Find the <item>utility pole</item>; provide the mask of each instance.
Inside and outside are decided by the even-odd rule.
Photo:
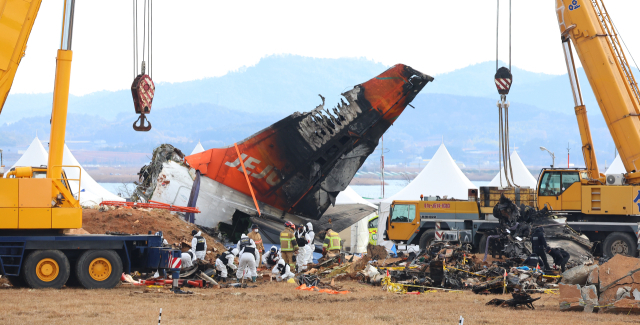
[[[568,163],[567,168],[570,168],[570,150],[569,141],[568,143],[567,149],[568,157]]]
[[[384,184],[385,186],[384,173],[384,138],[382,135],[381,140],[381,173],[382,185],[381,189],[382,199],[384,199],[385,195]]]

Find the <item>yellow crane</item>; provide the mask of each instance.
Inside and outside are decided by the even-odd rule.
[[[435,238],[435,223],[441,224],[444,229],[459,229],[458,234],[470,232],[470,242],[477,246],[480,241],[476,231],[496,227],[489,218],[497,199],[502,192],[519,203],[550,209],[555,215],[566,216],[568,225],[584,234],[592,241],[601,243],[602,253],[608,256],[619,254],[636,256],[640,247],[640,171],[637,167],[640,163],[640,92],[621,44],[620,38],[602,0],[555,0],[555,6],[569,78],[572,90],[586,168],[546,168],[541,171],[536,192],[526,188],[511,188],[507,190],[482,187],[479,202],[454,201],[437,204],[438,208],[428,208],[422,200],[393,202],[394,205],[414,207],[406,218],[399,221],[389,220],[387,234],[389,239],[424,245]],[[625,175],[603,175],[599,170],[573,54],[574,48],[583,67],[626,170]],[[471,194],[468,200],[476,201]]]
[[[65,235],[62,230],[82,227],[82,209],[79,203],[79,190],[77,199],[62,168],[80,166],[62,166],[72,57],[71,49],[75,0],[65,0],[60,47],[57,52],[55,82],[53,96],[48,164],[46,168],[46,178],[36,178],[33,174],[45,172],[44,168],[17,167],[6,174],[9,178],[0,178],[0,274],[6,277],[15,285],[26,284],[33,288],[61,288],[73,273],[80,284],[86,288],[111,288],[117,285],[123,272],[129,273],[133,271],[149,272],[158,269],[172,269],[175,289],[178,283],[181,251],[163,245],[161,233],[154,235],[111,236],[107,235]],[[0,96],[2,100],[1,113],[21,60],[24,56],[28,39],[42,0],[0,0]],[[148,107],[136,104],[136,108],[148,113]]]
[[[56,59],[56,72],[51,119],[51,128],[49,146],[49,153],[46,178],[32,178],[33,167],[19,167],[6,174],[15,178],[0,178],[0,207],[3,211],[0,221],[0,229],[65,229],[82,227],[82,211],[78,199],[74,197],[68,181],[63,173],[62,164],[66,125],[72,55],[71,49],[73,24],[73,1],[65,1],[61,40]],[[0,1],[2,12],[0,19],[0,34],[2,38],[0,49],[0,94],[5,102],[21,60],[24,56],[28,39],[42,1],[36,0],[30,2],[15,0]]]
[[[557,168],[543,169],[538,182],[538,208],[546,207],[554,211],[563,213],[593,240],[603,241],[604,254],[612,255],[619,253],[633,255],[637,252],[638,240],[634,233],[634,227],[640,220],[640,171],[636,166],[640,157],[640,93],[617,32],[602,0],[556,0],[555,6],[569,78],[575,105],[575,110],[582,142],[582,148],[586,169]],[[607,177],[599,171],[585,107],[575,66],[573,48],[577,54],[627,172],[621,178],[611,174]]]

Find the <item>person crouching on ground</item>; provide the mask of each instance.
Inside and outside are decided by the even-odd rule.
[[[295,277],[295,274],[291,272],[291,269],[289,265],[282,259],[280,259],[277,264],[273,267],[272,272],[272,274],[276,276],[276,280],[279,282],[288,280]]]
[[[272,246],[269,252],[263,255],[262,259],[262,263],[268,268],[273,268],[278,262],[281,258],[280,251],[274,246]]]
[[[561,267],[561,271],[565,273],[566,267],[566,263],[568,262],[570,258],[570,254],[563,249],[561,248],[548,248],[547,253],[553,258],[554,262],[555,265]]]
[[[218,256],[215,262],[215,267],[218,272],[218,274],[216,277],[218,281],[226,282],[228,274],[227,267],[233,270],[237,269],[234,263],[235,259],[235,255],[229,252],[228,248]]]

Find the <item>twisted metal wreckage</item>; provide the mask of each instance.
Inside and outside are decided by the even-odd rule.
[[[536,267],[540,261],[530,259],[532,253],[530,237],[534,227],[545,227],[549,246],[554,247],[561,247],[570,252],[571,257],[568,268],[594,264],[591,252],[593,244],[587,239],[566,225],[563,219],[553,215],[545,209],[539,211],[527,206],[518,206],[503,195],[494,209],[494,214],[499,220],[499,227],[484,233],[479,253],[484,254],[484,258],[474,255],[468,245],[445,242],[436,242],[417,253],[412,252],[397,258],[387,258],[375,253],[370,247],[371,256],[378,255],[376,260],[359,273],[360,280],[381,286],[387,291],[403,293],[416,293],[437,290],[455,291],[469,289],[478,294],[501,293],[512,293],[512,299],[493,299],[488,305],[516,307],[523,306],[534,309],[533,302],[540,298],[531,298],[530,293],[557,293],[562,276],[559,271],[544,271]],[[493,260],[487,263],[488,256],[492,256]]]
[[[252,223],[259,223],[267,238],[277,239],[284,218],[297,224],[310,221],[319,229],[330,221],[337,232],[372,212],[362,206],[343,207],[334,213],[327,211],[335,202],[337,195],[346,188],[357,171],[376,147],[380,138],[429,81],[434,78],[399,63],[372,79],[342,94],[341,102],[330,110],[324,108],[324,101],[313,110],[305,113],[296,112],[236,144],[225,148],[216,148],[185,157],[180,151],[166,144],[155,150],[152,162],[140,170],[140,181],[136,191],[136,198],[178,205],[194,204],[202,211],[192,220],[199,225],[212,228],[217,227],[232,240]]]

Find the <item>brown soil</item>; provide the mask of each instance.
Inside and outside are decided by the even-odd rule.
[[[153,234],[158,231],[162,231],[165,239],[171,244],[179,247],[182,242],[190,244],[192,238],[191,231],[194,229],[198,230],[197,226],[186,222],[180,218],[178,214],[173,214],[166,210],[158,209],[134,209],[116,208],[118,209],[102,212],[95,209],[83,209],[83,229],[92,234],[103,234],[108,231],[113,232],[119,232],[131,234],[147,234],[150,230]],[[224,250],[224,246],[214,238],[208,235],[203,232],[203,236],[207,239],[208,250],[216,249],[216,255]]]
[[[91,290],[68,288],[57,290],[41,290],[6,288],[0,287],[0,299],[3,304],[3,311],[0,315],[0,323],[9,324],[75,324],[98,323],[123,324],[156,324],[159,312],[162,307],[162,324],[209,324],[213,322],[235,324],[281,324],[285,323],[358,324],[457,324],[460,316],[464,316],[465,324],[630,324],[637,321],[637,315],[589,314],[581,312],[559,312],[557,295],[532,295],[543,298],[534,302],[535,310],[506,308],[485,305],[490,299],[511,297],[500,295],[476,295],[468,291],[461,293],[434,292],[415,296],[387,293],[376,287],[346,281],[336,283],[352,293],[335,295],[295,290],[295,284],[268,282],[259,282],[257,288],[237,289],[189,289],[194,295],[174,295],[163,289],[136,287],[124,285],[110,290]]]

